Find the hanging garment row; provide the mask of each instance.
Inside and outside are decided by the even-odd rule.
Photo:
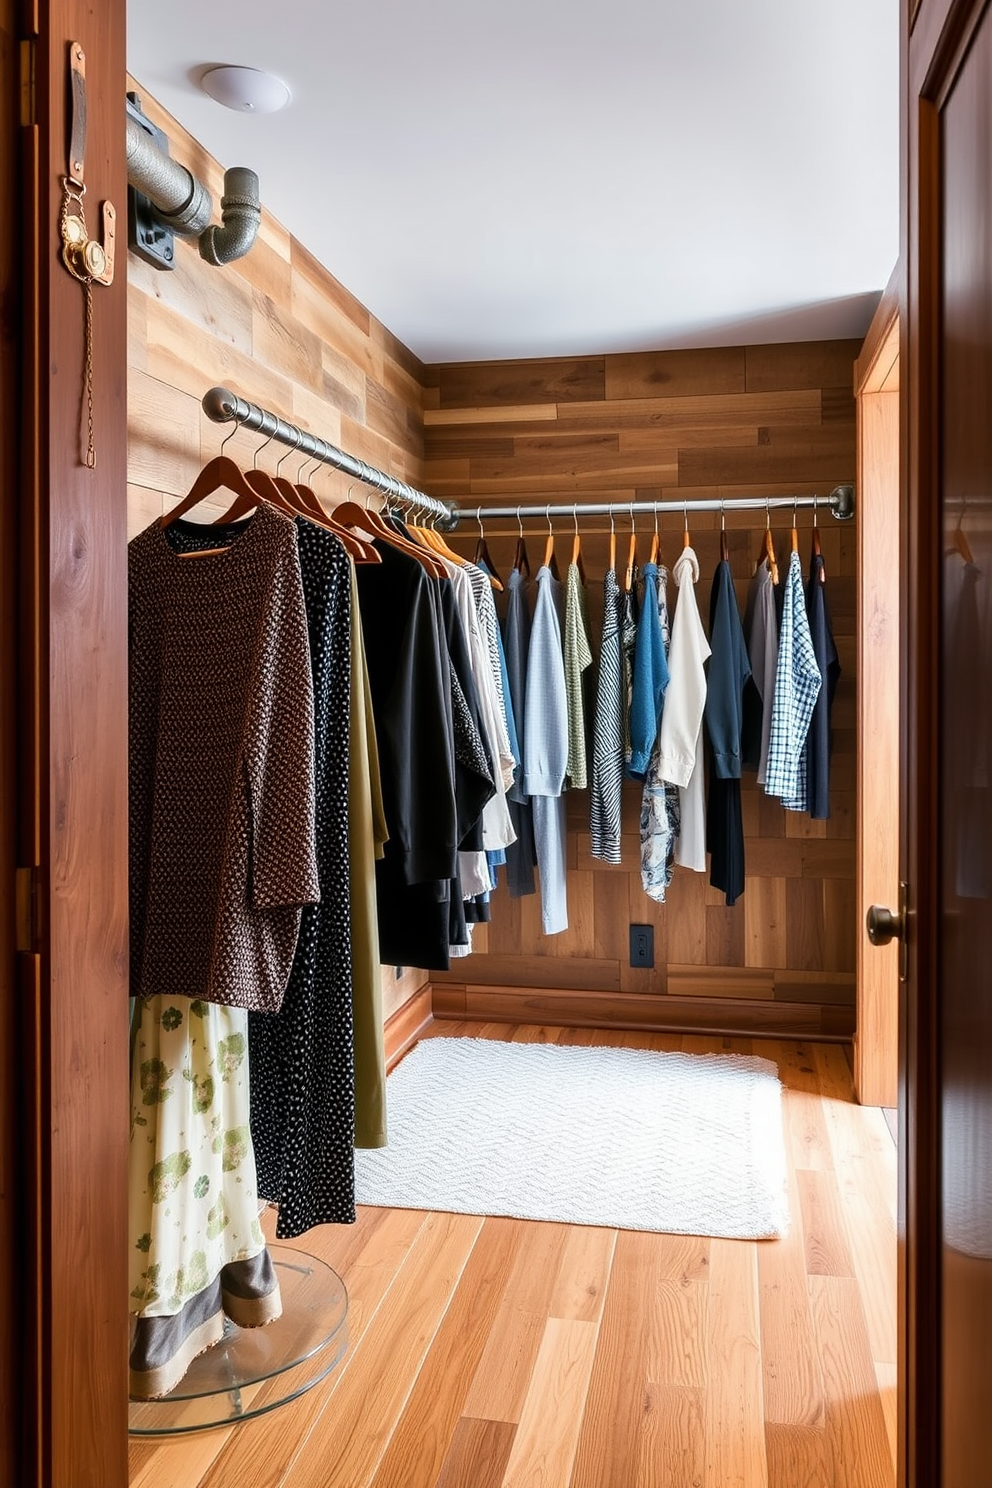
[[[745,888],[745,866],[741,787],[742,769],[755,769],[758,784],[788,809],[829,816],[829,716],[840,668],[829,619],[817,507],[814,501],[811,566],[804,586],[795,524],[788,566],[780,583],[769,514],[742,621],[721,517],[721,554],[709,593],[708,636],[695,598],[700,566],[691,542],[686,508],[683,549],[671,573],[678,601],[669,619],[668,570],[660,564],[657,513],[648,562],[638,571],[633,523],[626,564],[618,564],[615,524],[611,521],[610,555],[603,583],[603,624],[593,702],[583,676],[592,664],[577,506],[573,511],[574,539],[564,585],[558,573],[550,511],[544,559],[531,586],[522,519],[512,568],[505,625],[524,704],[524,727],[517,726],[524,772],[514,822],[532,825],[545,934],[567,929],[563,791],[590,786],[591,855],[611,864],[621,863],[623,781],[643,781],[639,829],[642,885],[650,898],[663,903],[676,866],[705,873],[733,906]],[[508,879],[511,896],[535,891],[533,878],[516,873]],[[481,524],[477,563],[489,555]],[[531,624],[525,656],[518,639]],[[524,592],[533,588],[533,618]]]

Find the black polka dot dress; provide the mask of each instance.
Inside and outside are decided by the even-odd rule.
[[[350,914],[348,789],[351,644],[351,582],[348,558],[337,537],[299,518],[298,543],[309,634],[315,703],[315,762],[317,861],[321,901],[304,909],[295,960],[280,1013],[249,1018],[251,1117],[260,1195],[278,1203],[277,1238],[292,1238],[317,1224],[355,1222],[354,1181],[355,1088]]]

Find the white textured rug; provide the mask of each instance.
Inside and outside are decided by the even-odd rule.
[[[789,1225],[780,1086],[775,1065],[764,1058],[737,1055],[701,1056],[622,1049],[501,1042],[467,1038],[435,1038],[422,1041],[389,1076],[387,1084],[389,1146],[356,1152],[357,1200],[362,1204],[507,1216],[588,1225],[750,1239],[782,1236]]]

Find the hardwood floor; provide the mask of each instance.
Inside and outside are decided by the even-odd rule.
[[[754,1051],[778,1062],[783,1080],[792,1226],[785,1241],[752,1243],[411,1211],[362,1209],[355,1227],[323,1227],[302,1238],[300,1246],[324,1257],[345,1278],[350,1298],[350,1348],[330,1379],[282,1410],[239,1427],[174,1441],[131,1444],[131,1488],[891,1488],[895,1480],[895,1149],[881,1110],[853,1105],[849,1061],[841,1046],[756,1041]],[[712,1052],[751,1052],[751,1041],[439,1022],[430,1033]]]

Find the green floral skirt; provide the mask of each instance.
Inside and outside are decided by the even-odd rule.
[[[136,1005],[132,1030],[130,1173],[130,1308],[143,1318],[173,1316],[231,1262],[252,1259],[266,1247],[259,1223],[255,1158],[250,1135],[247,1011],[182,997],[152,997]]]

